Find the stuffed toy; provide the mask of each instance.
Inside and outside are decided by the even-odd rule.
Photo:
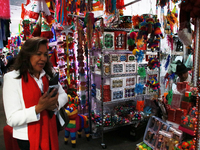
[[[68,96],[68,102],[66,106],[65,112],[66,112],[69,118],[69,122],[66,128],[65,129],[65,136],[64,141],[65,139],[65,144],[69,143],[68,142],[69,136],[71,136],[71,140],[72,146],[74,149],[76,146],[76,133],[78,130],[78,137],[81,137],[81,132],[83,128],[84,130],[88,141],[89,139],[89,135],[90,137],[89,130],[88,117],[83,115],[78,114],[78,108],[77,110],[79,103],[80,105],[80,100],[77,95],[75,98],[74,98],[69,95]]]

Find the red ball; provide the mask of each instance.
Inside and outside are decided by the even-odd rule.
[[[178,148],[181,149],[182,149],[182,145],[178,145]]]
[[[189,148],[189,143],[185,142],[182,143],[182,148],[187,149],[185,148]]]
[[[131,32],[130,34],[130,38],[133,39],[135,39],[137,34],[135,33],[137,32]]]
[[[189,149],[190,150],[195,150],[195,146],[193,145],[191,145]]]

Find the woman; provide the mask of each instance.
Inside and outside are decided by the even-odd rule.
[[[14,70],[4,75],[3,96],[4,107],[7,120],[7,124],[13,127],[13,137],[17,139],[19,146],[21,150],[58,150],[58,135],[56,125],[56,118],[54,114],[51,118],[48,112],[58,110],[68,102],[67,95],[59,83],[58,93],[53,97],[51,97],[55,91],[55,88],[51,93],[47,93],[49,81],[50,78],[53,77],[52,66],[48,58],[47,41],[46,39],[38,37],[28,39],[23,45],[22,48],[17,56],[13,66]]]

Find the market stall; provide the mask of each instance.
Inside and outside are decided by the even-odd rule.
[[[44,37],[49,39],[49,56],[55,71],[59,73],[59,81],[65,90],[69,97],[70,104],[65,107],[66,110],[73,106],[72,117],[69,118],[71,122],[66,126],[65,142],[68,143],[69,135],[73,130],[72,147],[76,147],[76,133],[74,138],[74,133],[80,129],[76,125],[78,119],[73,117],[74,113],[82,118],[80,121],[84,126],[87,139],[89,138],[89,133],[92,138],[101,138],[101,144],[102,148],[109,147],[104,140],[104,133],[124,127],[131,127],[130,133],[139,138],[137,131],[142,126],[141,130],[143,141],[137,145],[137,149],[166,149],[170,150],[177,149],[189,149],[191,150],[199,148],[199,117],[198,113],[199,109],[198,99],[199,71],[199,33],[198,4],[188,1],[170,0],[156,0],[153,6],[151,1],[145,1],[150,7],[149,13],[125,15],[123,11],[129,6],[136,5],[142,2],[142,0],[137,0],[126,3],[122,0],[109,0],[103,1],[99,0],[77,1],[73,0],[69,2],[62,0],[29,0],[26,4],[22,4],[22,20],[19,26],[19,35],[14,37],[10,37],[7,47],[11,53],[18,53],[14,50],[20,50],[20,47],[26,39],[36,36]],[[178,80],[180,73],[187,73],[182,71],[188,70],[187,75],[191,77],[191,82],[182,79]],[[180,72],[176,69],[181,65]],[[194,7],[197,11],[192,11]]]

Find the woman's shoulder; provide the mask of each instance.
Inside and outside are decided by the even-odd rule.
[[[18,71],[14,70],[9,72],[8,72],[4,75],[4,79],[6,77],[17,78],[19,75],[19,71],[17,70]]]

